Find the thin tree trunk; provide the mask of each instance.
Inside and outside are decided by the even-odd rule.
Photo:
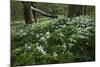
[[[33,17],[35,22],[37,22],[37,12],[36,11],[32,11]],[[31,6],[35,8],[36,8],[36,2],[31,2]]]
[[[82,11],[84,11],[84,15],[86,15],[87,8],[88,7],[84,6],[84,10]]]
[[[24,15],[25,23],[28,24],[32,23],[32,19],[33,19],[31,7],[31,3],[27,2],[23,2],[24,10]]]

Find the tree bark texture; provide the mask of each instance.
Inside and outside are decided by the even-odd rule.
[[[37,12],[36,11],[32,11],[33,17],[35,22],[37,22]],[[36,2],[31,2],[31,6],[35,8],[36,8]]]
[[[32,19],[33,19],[31,7],[31,3],[27,2],[23,2],[24,10],[24,15],[25,23],[28,24],[32,23]]]

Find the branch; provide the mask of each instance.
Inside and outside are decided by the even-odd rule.
[[[46,16],[50,17],[51,15],[39,9],[35,8],[31,6],[32,11],[35,11],[40,13],[44,15],[45,16]]]

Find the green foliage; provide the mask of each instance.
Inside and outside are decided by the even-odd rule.
[[[41,21],[35,24],[30,24],[28,25],[23,23],[19,24],[17,23],[13,23],[11,27],[11,37],[12,53],[11,57],[12,62],[12,66],[21,65],[39,64],[45,64],[62,63],[69,62],[90,61],[94,61],[95,59],[95,24],[94,17],[88,16],[78,16],[80,17],[66,18],[68,19],[64,18],[54,19],[53,20]]]
[[[17,1],[19,2],[15,1],[11,1],[11,21],[22,20],[24,19],[23,14],[23,7],[22,2]],[[20,7],[19,8],[19,6],[20,6]]]

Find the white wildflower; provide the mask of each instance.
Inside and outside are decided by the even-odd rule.
[[[50,31],[46,32],[46,37],[49,38],[50,36],[50,32],[48,32]]]
[[[42,46],[37,46],[37,48],[42,54],[46,55],[46,51],[44,51]]]
[[[64,37],[64,34],[60,32],[60,36]]]
[[[56,52],[53,52],[53,56],[56,56],[54,57],[58,56]]]
[[[66,47],[66,43],[63,44],[64,49],[66,49],[67,45]]]
[[[40,37],[39,36],[39,34],[36,34],[36,38]]]

